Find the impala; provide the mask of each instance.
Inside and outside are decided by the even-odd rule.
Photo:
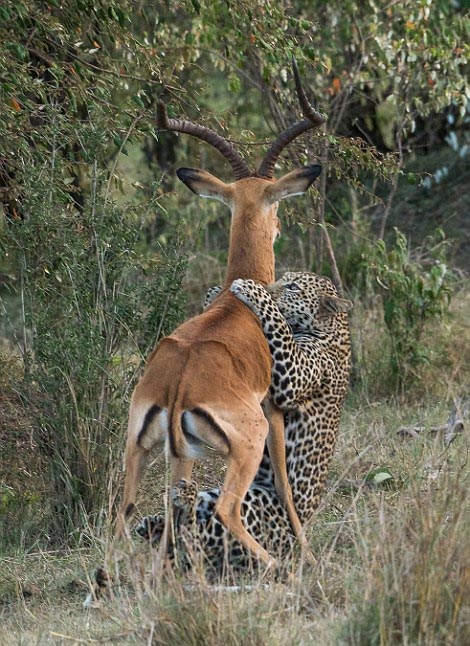
[[[280,200],[306,191],[321,172],[320,165],[312,165],[291,172],[276,181],[273,177],[275,163],[286,146],[303,132],[321,125],[326,119],[312,107],[301,87],[297,69],[294,63],[295,82],[304,117],[279,135],[266,154],[258,170],[253,173],[234,147],[225,139],[207,128],[182,120],[168,118],[163,103],[158,106],[157,127],[192,135],[210,144],[222,153],[233,169],[235,182],[225,183],[207,172],[190,168],[179,168],[177,177],[196,195],[221,201],[231,209],[231,224],[227,272],[222,292],[205,312],[185,322],[167,337],[162,339],[150,355],[143,375],[134,391],[130,408],[125,463],[125,487],[118,523],[118,536],[126,532],[127,524],[135,509],[136,493],[148,455],[158,445],[165,444],[170,464],[171,486],[183,478],[190,479],[194,460],[219,454],[227,460],[227,471],[215,512],[216,516],[238,541],[268,566],[276,564],[269,554],[244,528],[240,515],[241,503],[258,469],[266,440],[275,473],[275,485],[281,499],[286,505],[295,534],[302,540],[302,528],[294,507],[286,470],[283,416],[267,399],[271,378],[271,358],[264,334],[256,316],[228,290],[234,278],[249,278],[263,284],[274,282],[274,257],[273,244],[279,232],[277,209]],[[171,511],[167,518],[162,549],[168,549],[171,538]]]

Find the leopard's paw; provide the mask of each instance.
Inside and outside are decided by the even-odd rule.
[[[145,517],[135,526],[134,531],[142,538],[153,545],[159,544],[164,530],[165,522],[164,516],[160,515],[151,515]]]
[[[171,488],[170,493],[174,506],[179,509],[190,514],[194,511],[196,505],[198,493],[198,486],[196,482],[182,479]]]
[[[111,586],[112,581],[110,576],[106,569],[102,567],[98,567],[95,572],[91,590],[83,603],[83,607],[87,609],[99,607],[102,599],[107,596]]]
[[[208,308],[219,294],[222,290],[222,286],[213,286],[207,290],[204,301],[203,308],[204,310]]]
[[[236,279],[231,283],[230,291],[240,300],[253,310],[256,308],[256,303],[265,296],[266,292],[263,286],[250,279]]]

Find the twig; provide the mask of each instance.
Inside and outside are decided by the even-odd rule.
[[[144,117],[146,110],[142,110],[133,120],[128,129],[125,135],[119,148],[118,153],[115,158],[113,164],[111,168],[105,194],[104,202],[104,206],[106,206],[113,176],[119,160],[119,154],[125,146],[132,132],[135,128],[138,122]]]
[[[76,636],[69,636],[64,634],[51,631],[48,633],[52,636],[57,637],[78,643],[88,644],[93,643],[102,643],[102,640],[98,640],[90,638],[85,639],[81,639]]]

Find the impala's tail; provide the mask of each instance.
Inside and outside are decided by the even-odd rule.
[[[184,410],[182,403],[184,390],[180,387],[176,393],[173,402],[168,411],[168,441],[170,454],[174,457],[182,459],[202,459],[212,456],[216,453],[222,455],[228,455],[230,448],[229,439],[224,429],[222,420],[218,420],[207,404]]]
[[[172,457],[183,459],[187,457],[187,443],[184,437],[181,421],[183,412],[182,407],[182,388],[177,387],[173,401],[168,408],[168,437],[169,451]]]

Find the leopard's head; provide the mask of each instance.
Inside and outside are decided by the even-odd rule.
[[[321,329],[328,326],[334,316],[348,311],[352,306],[352,302],[338,297],[337,291],[331,280],[326,277],[320,276],[310,272],[286,272],[279,280],[267,287],[283,316],[294,331],[310,331],[314,329]]]

